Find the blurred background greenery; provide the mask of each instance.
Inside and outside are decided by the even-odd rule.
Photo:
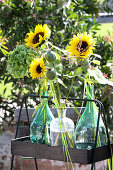
[[[99,15],[100,12],[105,12],[109,13],[113,12],[113,9],[108,4],[109,0],[100,0],[102,1],[94,0],[45,0],[25,0],[4,0],[0,2],[0,28],[2,31],[2,36],[6,36],[7,42],[8,51],[13,50],[17,44],[21,44],[24,43],[24,39],[26,34],[36,26],[36,24],[48,24],[51,30],[51,41],[60,48],[64,49],[69,42],[73,35],[78,33],[86,31],[92,33],[97,43],[95,52],[103,57],[100,60],[101,63],[99,67],[103,71],[104,75],[113,80],[113,23],[105,23],[99,24],[96,19]],[[7,56],[4,56],[2,52],[0,52],[0,117],[1,122],[6,122],[10,125],[12,124],[13,116],[14,109],[19,106],[23,95],[27,94],[31,94],[38,93],[36,86],[36,80],[31,80],[31,78],[26,77],[23,79],[15,79],[7,73],[6,68],[7,60]],[[112,123],[112,119],[110,118],[113,112],[113,90],[110,86],[95,84],[95,98],[103,102],[106,110],[110,124]],[[79,97],[83,97],[83,82],[76,78],[74,85],[71,91],[70,96]],[[64,78],[64,82],[68,88],[64,91],[61,86],[62,96],[66,96],[69,90],[70,84],[71,82],[67,79]],[[66,67],[66,60],[62,60],[65,72],[67,72]],[[79,106],[80,106],[80,103],[75,103]]]

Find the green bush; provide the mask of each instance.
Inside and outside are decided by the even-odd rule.
[[[97,37],[97,41],[95,53],[99,54],[101,57],[100,62],[100,66],[99,66],[101,71],[102,71],[104,75],[113,81],[113,77],[112,74],[113,74],[112,70],[109,66],[108,63],[113,63],[113,40],[112,36],[109,35],[105,37],[98,36],[100,37]],[[106,112],[107,115],[109,113],[109,109],[111,105],[111,97],[112,87],[104,85],[98,85],[96,89],[96,94],[97,98],[103,102]]]
[[[45,1],[45,0],[30,2],[31,1],[26,2],[23,0],[13,0],[9,1],[7,0],[5,4],[1,2],[0,3],[0,26],[4,33],[8,38],[9,42],[9,49],[12,49],[17,43],[23,43],[26,33],[28,33],[30,29],[34,28],[36,24],[48,24],[52,30],[51,39],[54,44],[62,47],[63,49],[67,43],[72,36],[74,34],[78,32],[88,31],[94,23],[94,14],[97,14],[99,10],[99,5],[97,1],[98,0],[89,1],[87,2],[83,0],[78,1],[80,0],[74,1],[75,0],[70,1],[62,0],[56,0],[50,1],[52,0]]]
[[[110,63],[113,58],[113,42],[112,38],[111,41],[107,40],[107,37],[111,38],[110,37],[109,35],[105,37],[98,36],[100,37],[97,37],[97,41],[95,53],[99,54],[101,57],[100,62],[100,66],[103,73],[107,74],[107,75],[110,79],[111,74],[111,70],[110,69],[108,65],[107,67],[107,64],[109,61]]]

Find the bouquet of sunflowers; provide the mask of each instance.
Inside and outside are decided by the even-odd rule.
[[[113,85],[110,81],[104,78],[104,77],[98,68],[99,64],[99,61],[94,58],[101,58],[101,56],[93,53],[96,44],[94,40],[90,34],[84,33],[80,33],[76,35],[73,35],[73,37],[67,46],[65,50],[60,49],[60,48],[53,45],[48,39],[50,38],[51,32],[47,24],[42,25],[44,26],[37,24],[34,31],[35,32],[31,31],[26,35],[25,41],[25,45],[17,45],[15,49],[8,54],[7,70],[9,74],[10,74],[15,78],[21,78],[25,76],[29,76],[29,72],[33,79],[37,79],[41,82],[46,82],[46,84],[51,80],[57,81],[63,85],[65,86],[61,79],[60,80],[63,70],[62,59],[68,60],[69,63],[72,68],[70,72],[69,72],[67,76],[74,77],[79,75],[83,80],[95,83],[100,81],[100,83]],[[92,63],[93,64],[97,65],[97,67],[92,67]],[[74,69],[73,66],[75,63],[76,67]]]
[[[75,77],[79,77],[83,82],[87,82],[89,85],[96,83],[108,84],[113,86],[113,82],[105,78],[102,73],[99,69],[99,62],[98,60],[101,56],[93,53],[94,48],[95,50],[96,43],[90,34],[86,33],[87,32],[76,34],[78,35],[73,35],[73,37],[70,41],[66,48],[67,49],[62,49],[52,44],[49,40],[51,33],[51,31],[47,24],[41,25],[38,24],[33,31],[28,32],[25,39],[25,45],[17,45],[13,51],[9,52],[7,66],[7,71],[15,78],[21,78],[25,76],[29,76],[33,79],[38,79],[37,84],[40,88],[40,97],[48,90],[48,96],[52,97],[58,114],[57,125],[58,123],[61,130],[61,132],[56,135],[53,145],[57,146],[63,145],[65,148],[66,155],[70,158],[68,150],[68,147],[74,147],[73,133],[74,129],[74,125],[70,120],[66,119],[62,121],[63,114],[62,110],[66,107],[66,103],[70,94],[71,89],[73,85]],[[62,79],[62,75],[72,80],[68,94],[66,99],[64,103],[61,102],[61,97],[60,84],[65,88],[67,88]],[[44,99],[41,102],[42,104],[36,108],[35,113],[40,109],[40,115],[44,114],[43,115],[44,120],[45,120],[47,108],[45,107],[48,100]],[[63,67],[62,60],[68,61],[69,70],[66,76],[63,72]],[[64,122],[69,123],[70,121],[70,127],[73,129],[71,133],[64,133],[63,130],[67,128]],[[79,115],[80,115],[75,106],[71,102],[72,108],[73,106]],[[58,143],[58,139],[60,136],[62,141]],[[48,141],[46,136],[44,141]],[[48,127],[44,126],[44,130]],[[94,67],[92,64],[97,65]],[[50,144],[52,142],[46,142]]]

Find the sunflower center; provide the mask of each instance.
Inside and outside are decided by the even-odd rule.
[[[39,36],[40,34],[43,38],[44,37],[44,33],[42,32],[40,32],[34,36],[32,43],[35,44],[39,43]]]
[[[42,69],[39,64],[36,69],[37,73],[39,73],[40,74]]]
[[[81,52],[85,51],[88,46],[88,43],[86,41],[83,41],[79,42],[79,43],[77,47],[77,51],[78,49],[80,53]]]

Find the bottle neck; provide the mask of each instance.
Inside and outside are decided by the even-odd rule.
[[[94,85],[88,85],[87,88],[86,92],[87,90],[87,99],[94,99]],[[86,105],[86,109],[89,116],[90,115],[92,118],[93,110],[93,103],[95,103],[91,101],[87,101]],[[90,113],[90,114],[89,115],[89,113]]]
[[[47,91],[46,91],[44,92],[43,92],[41,96],[47,96]],[[46,98],[41,98],[42,101],[44,99],[48,101],[48,99]]]
[[[66,115],[66,109],[62,109],[60,110],[59,108],[59,115],[60,119],[63,119]]]
[[[90,87],[88,84],[87,88],[86,92],[87,90],[87,99],[94,99],[94,85],[90,85]]]

